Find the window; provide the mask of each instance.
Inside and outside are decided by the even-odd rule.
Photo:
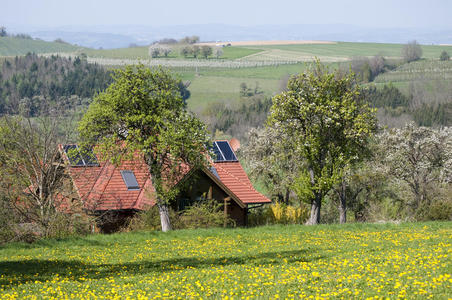
[[[138,190],[140,189],[136,178],[133,172],[129,170],[124,170],[120,171],[124,182],[127,187],[128,190]]]

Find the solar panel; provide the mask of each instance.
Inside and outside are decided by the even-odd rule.
[[[97,166],[99,165],[96,157],[92,149],[91,148],[86,150],[81,150],[79,149],[81,155],[85,163],[85,166]]]
[[[215,141],[213,145],[213,149],[215,156],[215,161],[224,161],[224,157],[220,151]]]
[[[119,172],[121,173],[121,174],[125,184],[126,184],[128,190],[138,190],[140,189],[136,178],[133,172],[128,170],[123,170]]]
[[[70,163],[73,166],[97,166],[99,165],[96,157],[92,149],[82,150],[76,145],[65,145],[64,148],[65,153],[66,153]]]
[[[65,153],[66,153],[70,163],[73,166],[84,166],[85,164],[79,151],[77,146],[75,145],[65,145],[64,148]]]
[[[219,149],[223,155],[225,161],[237,161],[237,159],[231,147],[230,146],[228,141],[219,141],[215,142],[217,143]]]
[[[213,150],[216,155],[216,159],[215,162],[228,161],[237,161],[237,159],[232,149],[227,141],[216,141],[213,146]]]

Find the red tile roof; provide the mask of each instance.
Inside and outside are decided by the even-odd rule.
[[[84,204],[85,209],[102,211],[107,210],[133,209],[140,210],[144,209],[155,204],[154,188],[152,185],[150,174],[148,168],[143,159],[136,155],[134,160],[123,161],[120,165],[116,166],[108,162],[99,161],[99,166],[79,167],[73,166],[69,167],[69,172],[72,178],[76,190],[80,198]],[[244,204],[267,203],[272,201],[255,190],[240,163],[236,162],[222,162],[212,163],[216,169],[221,182],[226,187],[225,192],[228,194],[233,193],[235,197]],[[135,175],[140,188],[139,190],[128,190],[124,182],[120,170],[131,170]],[[187,168],[183,166],[181,168],[183,172],[187,172]],[[208,169],[203,171],[210,172]],[[216,175],[210,174],[211,177]]]
[[[272,201],[263,195],[255,190],[246,173],[238,160],[234,162],[217,162],[213,164],[221,180],[242,202],[246,204],[269,203]]]

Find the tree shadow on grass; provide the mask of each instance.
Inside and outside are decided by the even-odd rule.
[[[266,266],[277,265],[285,263],[306,262],[321,259],[321,256],[313,257],[306,257],[306,250],[292,250],[290,251],[278,251],[261,253],[253,255],[237,256],[225,256],[213,258],[193,257],[185,257],[163,260],[145,261],[119,264],[90,264],[86,262],[78,260],[41,260],[37,259],[21,261],[6,261],[0,262],[0,286],[6,289],[24,283],[38,281],[44,282],[48,280],[52,280],[57,274],[61,278],[68,278],[71,280],[78,281],[96,279],[101,279],[109,277],[125,276],[142,275],[149,273],[163,273],[171,271],[192,268],[208,268],[233,265],[253,265]]]

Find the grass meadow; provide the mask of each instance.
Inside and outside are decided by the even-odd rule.
[[[426,299],[450,299],[452,287],[452,244],[452,222],[430,222],[426,223],[384,224],[359,224],[304,226],[300,225],[229,229],[182,230],[167,233],[157,232],[125,233],[106,235],[98,235],[62,240],[46,240],[33,244],[11,244],[0,248],[0,299],[74,298],[83,299],[201,299],[209,298],[242,299],[314,298],[319,299],[383,299],[387,298]]]

